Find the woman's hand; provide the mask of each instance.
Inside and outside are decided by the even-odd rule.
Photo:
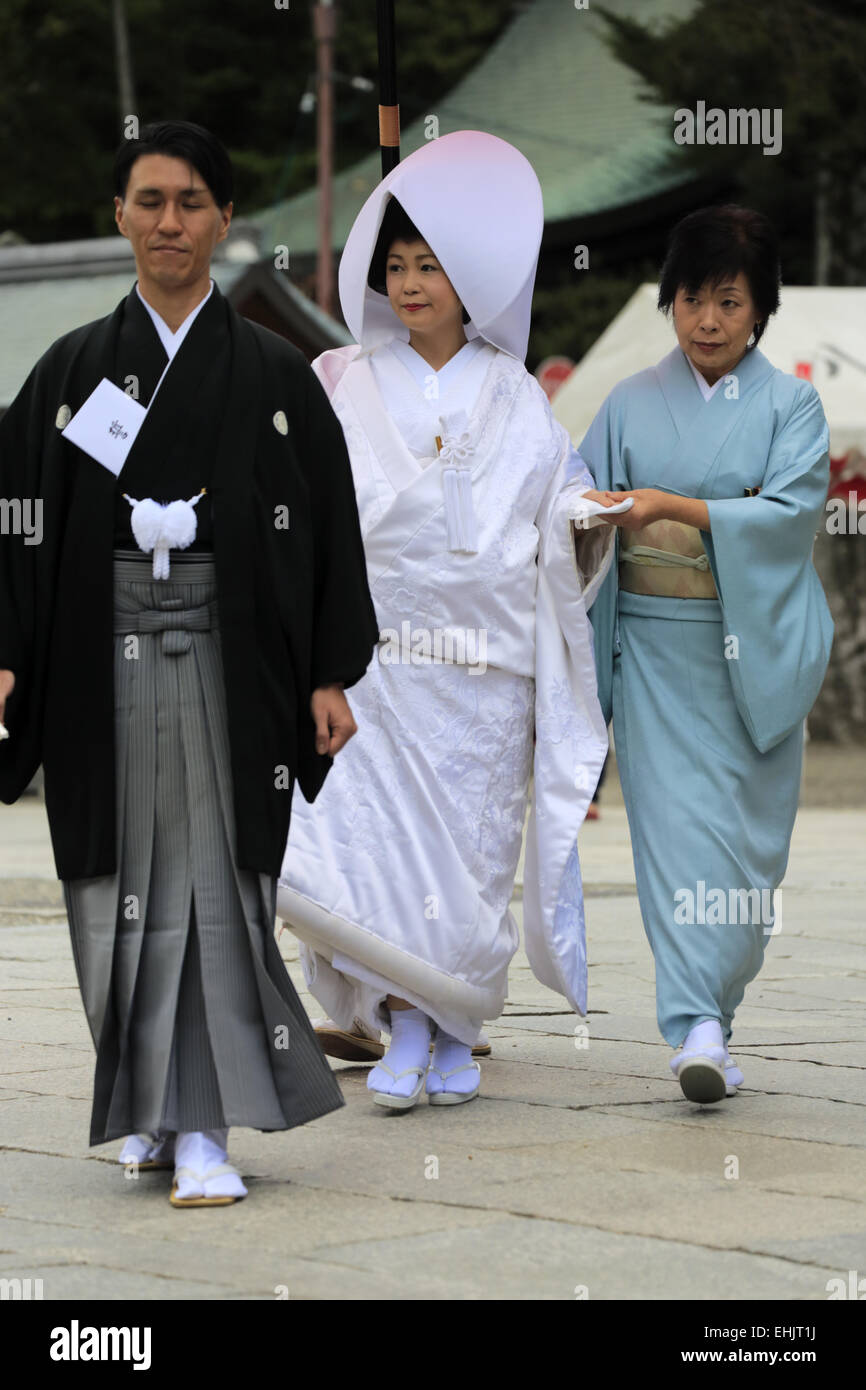
[[[618,513],[609,518],[601,518],[611,525],[616,525],[629,530],[640,530],[655,521],[663,519],[667,514],[667,505],[670,499],[668,495],[659,490],[647,488],[620,492],[607,492],[601,495],[614,504],[632,498],[633,506],[625,512]]]
[[[604,495],[617,503],[631,497],[634,505],[627,511],[602,520],[629,530],[640,530],[656,521],[669,520],[702,530],[711,530],[709,513],[706,500],[686,497],[649,488],[621,492],[609,492]]]
[[[14,673],[10,670],[4,669],[0,671],[0,723],[4,723],[6,701],[12,693],[15,683],[15,678]]]
[[[316,725],[316,752],[334,757],[358,730],[341,684],[335,684],[315,689],[311,698],[311,712]]]

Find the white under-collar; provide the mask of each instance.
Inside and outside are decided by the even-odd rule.
[[[210,298],[214,287],[214,283],[211,279],[208,293],[195,307],[173,334],[165,321],[142,295],[137,281],[136,290],[142,303],[149,314],[170,362],[178,351],[195,318]]]
[[[432,367],[408,342],[395,338],[388,345],[401,362],[405,365],[422,388],[429,384],[431,376],[437,378],[439,391],[443,393],[451,382],[468,366],[485,344],[483,339],[477,338],[468,341],[436,372]]]
[[[705,401],[709,401],[715,393],[724,380],[724,376],[722,376],[711,386],[697,368],[687,354],[684,354],[699,386],[702,394]]]

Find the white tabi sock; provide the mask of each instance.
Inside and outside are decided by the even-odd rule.
[[[726,1051],[720,1021],[713,1019],[703,1021],[690,1030],[683,1044],[683,1052],[701,1052],[711,1048],[721,1048]]]
[[[381,1062],[372,1069],[367,1078],[368,1089],[398,1096],[409,1096],[418,1086],[418,1073],[413,1070],[396,1081],[390,1072],[399,1077],[401,1072],[416,1068],[424,1074],[428,1068],[431,1021],[419,1008],[391,1010],[391,1043]],[[391,1071],[384,1070],[383,1064]]]
[[[427,1094],[435,1094],[444,1090],[460,1094],[468,1094],[476,1090],[479,1084],[480,1067],[473,1063],[471,1046],[464,1044],[439,1028],[436,1035],[433,1054],[426,1082]],[[438,1073],[457,1072],[444,1077]]]
[[[177,1181],[177,1196],[182,1199],[199,1196],[216,1197],[221,1196],[244,1197],[248,1191],[237,1173],[225,1173],[208,1178],[208,1171],[227,1163],[227,1129],[202,1132],[185,1132],[177,1134],[175,1165]],[[185,1174],[177,1176],[179,1169],[187,1168],[196,1177]]]
[[[158,1161],[169,1163],[174,1160],[175,1133],[166,1131],[161,1131],[155,1134],[129,1135],[124,1141],[118,1162],[124,1165],[135,1163],[140,1164]]]
[[[744,1080],[743,1073],[730,1056],[728,1042],[724,1043],[725,1051],[725,1064],[726,1081],[728,1086],[736,1088],[743,1084]]]
[[[705,1055],[722,1067],[725,1066],[726,1050],[720,1022],[716,1019],[703,1021],[691,1029],[684,1041],[682,1048],[670,1061],[670,1068],[676,1077],[680,1064],[686,1055],[698,1053]]]

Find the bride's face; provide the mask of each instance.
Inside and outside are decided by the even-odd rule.
[[[449,280],[435,256],[423,240],[408,242],[397,239],[390,246],[386,263],[386,287],[390,303],[399,320],[415,333],[438,332],[441,328],[462,324],[462,305]]]

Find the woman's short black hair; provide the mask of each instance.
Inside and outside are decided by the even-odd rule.
[[[203,127],[188,121],[171,120],[151,123],[141,128],[138,139],[123,140],[117,151],[114,164],[114,187],[116,196],[124,200],[132,167],[139,157],[151,154],[160,154],[184,160],[198,172],[210,191],[218,207],[223,208],[233,200],[233,171],[231,161],[227,151],[219,139]]]
[[[395,240],[403,240],[410,243],[419,240],[426,243],[426,239],[410,218],[397,199],[391,196],[388,202],[369,267],[367,282],[370,287],[380,294],[387,295],[386,268],[389,249]],[[464,307],[463,312],[463,323],[468,322],[470,317]]]
[[[660,278],[658,308],[667,314],[680,287],[695,295],[706,283],[714,287],[742,272],[747,280],[759,319],[754,330],[756,346],[771,315],[778,309],[781,278],[778,239],[772,223],[759,212],[733,204],[704,207],[683,218],[671,232]]]

